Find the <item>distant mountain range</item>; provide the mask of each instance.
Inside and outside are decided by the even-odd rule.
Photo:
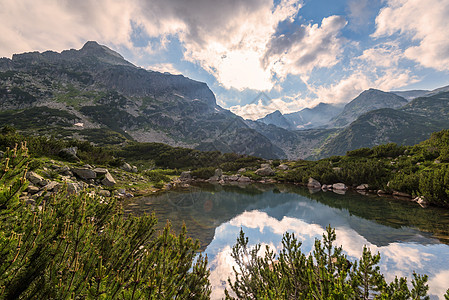
[[[269,158],[303,159],[343,154],[349,150],[391,142],[410,145],[428,138],[431,132],[449,127],[449,86],[432,91],[417,90],[411,91],[387,92],[371,89],[364,92],[344,106],[321,103],[314,107],[285,115],[276,111],[256,121],[245,120],[216,104],[215,96],[206,84],[178,75],[149,71],[135,66],[110,49],[95,42],[88,42],[79,50],[68,50],[58,53],[52,51],[17,54],[10,59],[0,58],[0,126],[11,125],[26,133],[39,134],[61,138],[70,137],[87,140],[102,145],[117,143],[142,142],[158,142],[202,150],[215,150],[225,152],[234,152]]]
[[[320,103],[312,108],[305,108],[297,112],[286,114],[284,115],[278,110],[265,116],[266,117],[256,120],[268,125],[272,124],[273,125],[286,129],[296,130],[299,129],[305,129],[318,128],[328,124],[330,120],[339,114],[342,110],[343,106],[332,104]]]

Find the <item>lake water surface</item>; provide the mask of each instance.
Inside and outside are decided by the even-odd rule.
[[[307,189],[291,185],[258,185],[236,186],[204,185],[181,191],[174,191],[154,196],[135,199],[126,207],[127,211],[136,214],[155,212],[162,227],[168,219],[176,232],[185,222],[189,236],[200,240],[204,252],[208,257],[211,270],[212,299],[221,299],[228,277],[232,277],[232,267],[233,263],[230,252],[242,227],[251,245],[258,243],[266,244],[276,249],[280,249],[282,234],[287,231],[294,233],[302,242],[302,249],[306,254],[311,251],[315,239],[321,239],[322,235],[329,224],[336,229],[338,245],[342,245],[345,252],[351,259],[359,259],[364,245],[369,246],[373,252],[380,252],[381,256],[380,268],[389,282],[396,276],[406,276],[410,279],[413,272],[429,275],[430,294],[436,299],[441,298],[449,286],[449,210],[434,208],[421,208],[416,203],[375,196],[363,196],[356,193],[341,195],[331,192],[310,193]]]

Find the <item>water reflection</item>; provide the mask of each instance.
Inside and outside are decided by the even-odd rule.
[[[449,228],[447,211],[433,208],[424,210],[411,203],[376,197],[369,197],[353,194],[340,195],[321,192],[311,194],[306,190],[293,186],[249,186],[245,187],[233,186],[211,186],[207,185],[182,192],[167,193],[156,197],[139,199],[126,209],[139,213],[155,211],[160,220],[170,219],[175,229],[185,222],[189,231],[189,235],[200,240],[204,251],[209,257],[211,272],[210,280],[213,286],[213,299],[222,297],[228,276],[232,275],[232,261],[229,254],[241,227],[246,232],[251,244],[260,243],[268,245],[274,249],[279,249],[283,233],[287,231],[295,233],[303,243],[302,250],[309,253],[316,238],[320,238],[328,224],[336,228],[338,245],[342,245],[347,255],[354,259],[360,258],[363,245],[368,245],[372,251],[382,253],[381,268],[389,281],[396,276],[406,276],[410,278],[413,271],[429,274],[430,293],[442,296],[449,285],[449,256],[448,235]]]

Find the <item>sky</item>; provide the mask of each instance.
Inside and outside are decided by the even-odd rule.
[[[10,57],[15,53],[34,51],[80,49],[86,41],[94,40],[115,50],[137,66],[151,70],[181,74],[196,80],[206,82],[216,96],[218,104],[245,118],[256,119],[276,110],[288,114],[320,103],[347,103],[367,88],[376,88],[384,91],[422,89],[432,90],[449,84],[449,0],[180,0],[85,0],[81,1],[63,0],[0,0],[0,57]]]

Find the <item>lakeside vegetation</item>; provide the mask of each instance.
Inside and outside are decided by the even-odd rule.
[[[23,136],[12,127],[6,126],[0,132],[0,149],[4,149],[26,140],[31,152],[36,157],[45,157],[71,161],[61,150],[68,147],[77,147],[77,155],[85,163],[106,166],[117,167],[125,161],[136,165],[142,173],[159,183],[158,187],[171,179],[166,175],[178,175],[183,171],[191,170],[193,178],[206,179],[212,177],[217,168],[223,170],[224,174],[232,175],[244,167],[245,172],[241,173],[256,181],[263,178],[254,172],[263,163],[271,163],[273,168],[282,163],[288,165],[288,170],[276,170],[276,174],[268,177],[281,182],[307,184],[309,178],[313,178],[324,184],[328,185],[341,182],[351,188],[365,183],[371,191],[381,190],[386,193],[399,192],[415,197],[420,195],[428,204],[449,208],[449,129],[434,133],[429,139],[414,146],[400,146],[393,143],[349,151],[345,156],[334,156],[316,161],[301,160],[297,161],[268,161],[258,157],[213,151],[205,152],[197,150],[170,146],[159,143],[142,143],[132,142],[122,145],[95,146],[88,142],[75,140],[62,140],[40,136]]]

